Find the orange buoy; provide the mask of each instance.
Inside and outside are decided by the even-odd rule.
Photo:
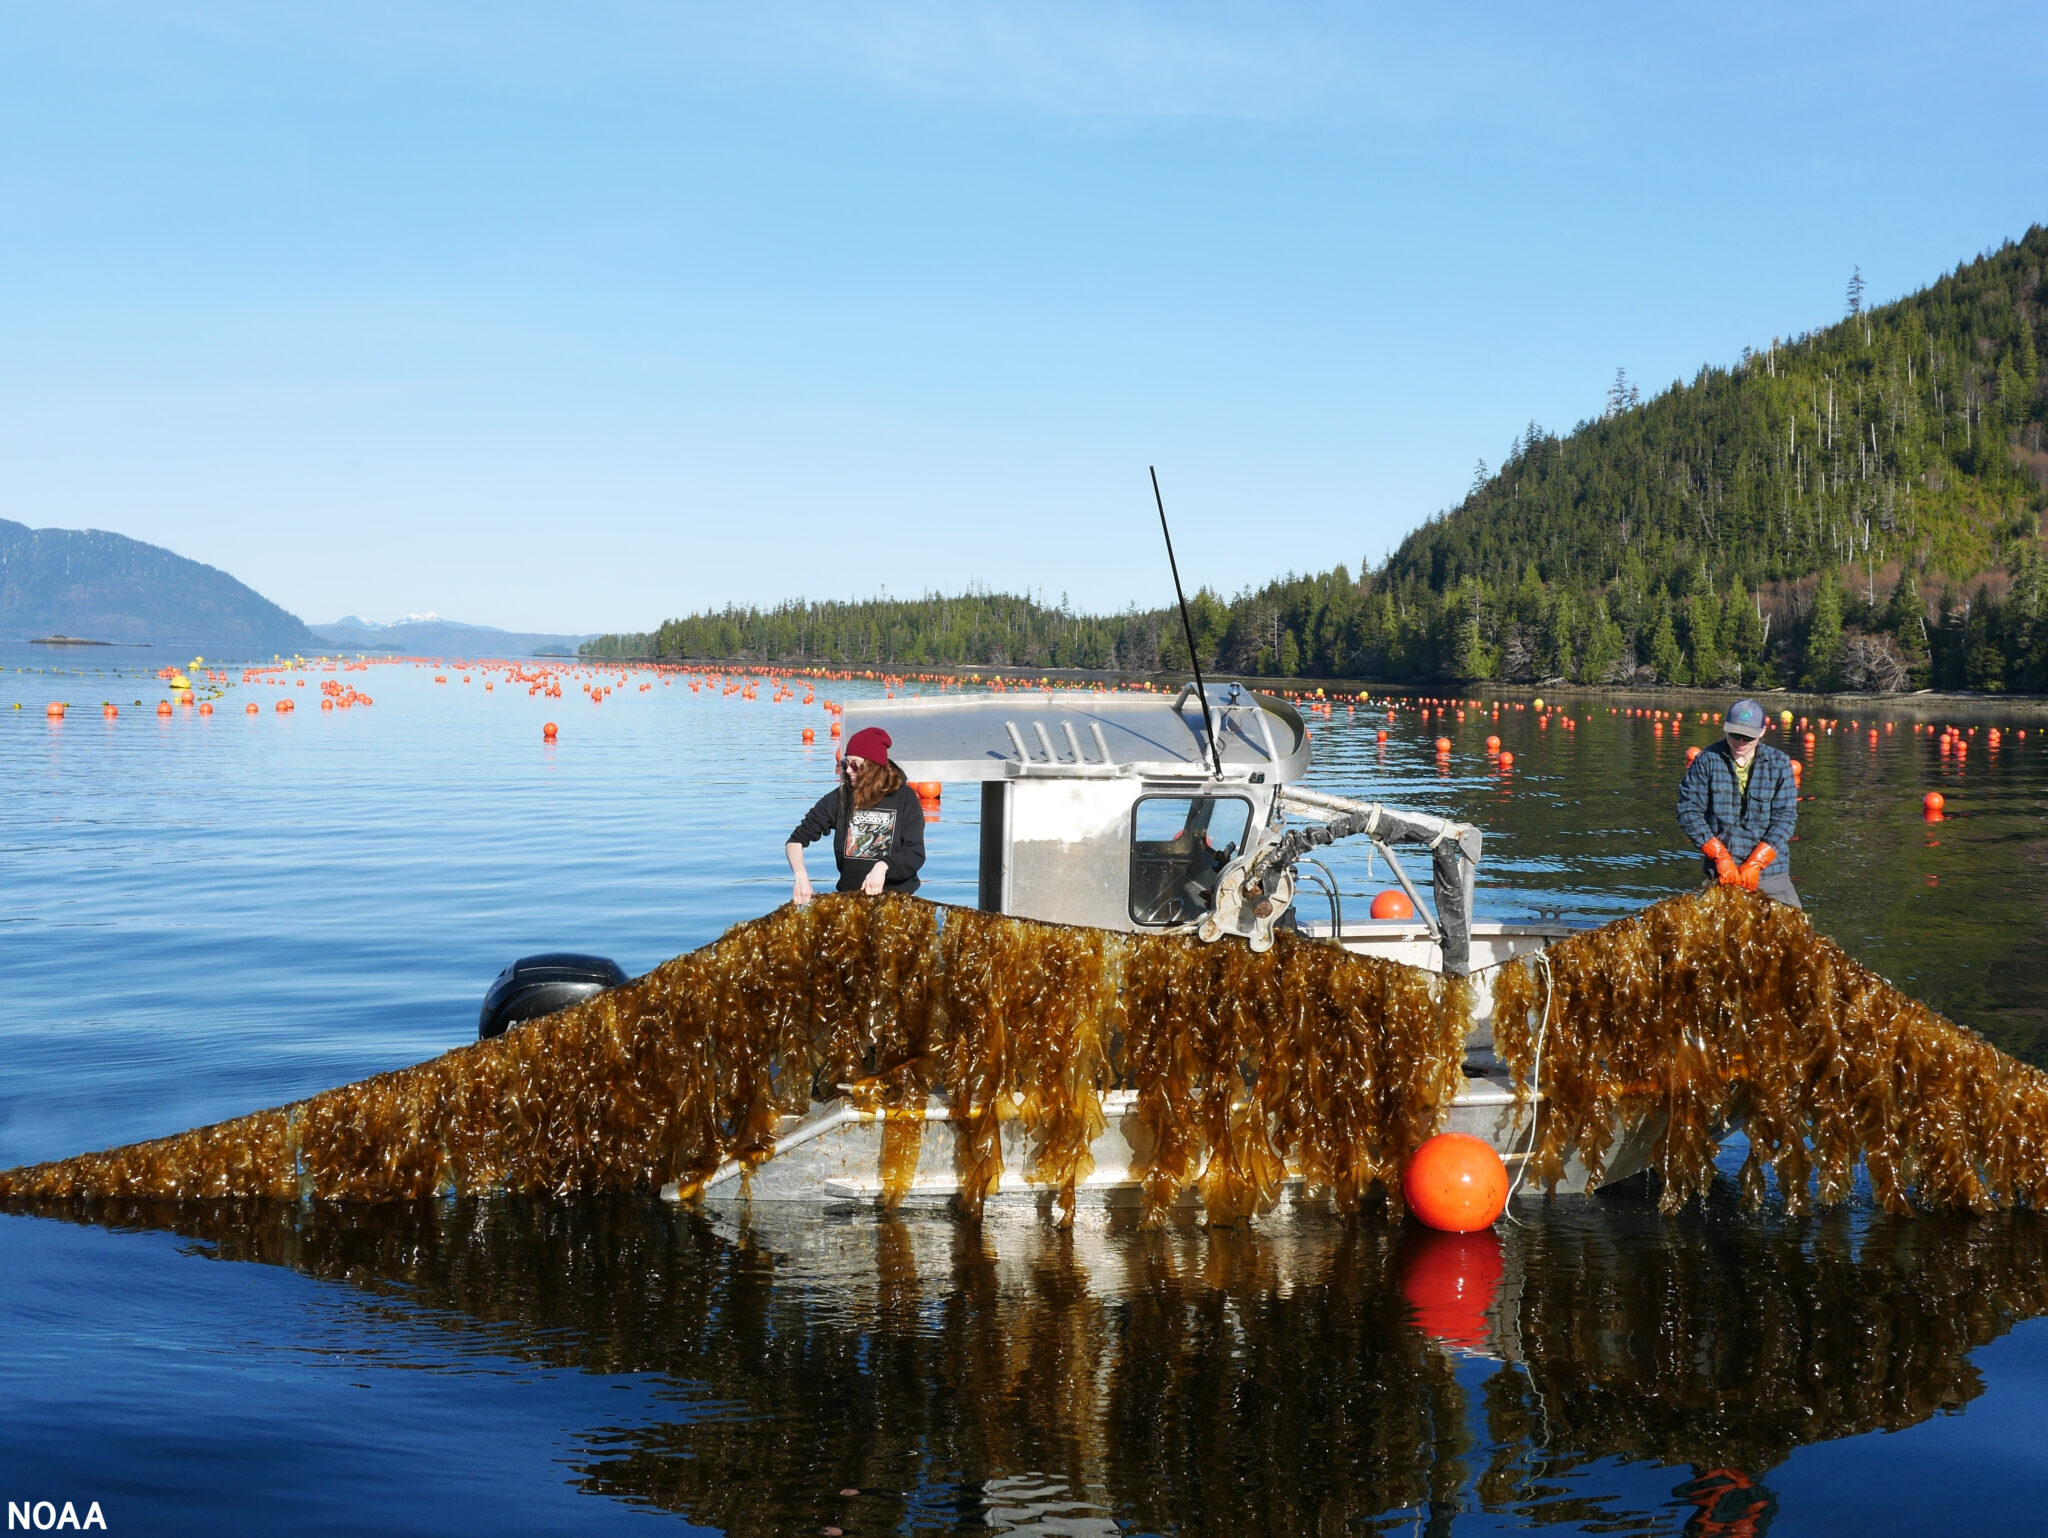
[[[802,742],[806,744],[811,744],[815,742],[815,732],[813,728],[807,727],[802,729],[801,738]]]
[[[211,716],[214,712],[214,708],[211,702],[202,702],[198,707],[198,714],[202,716]]]
[[[118,717],[118,708],[111,703],[107,703],[103,705],[103,718],[112,719]]]
[[[1452,741],[1445,737],[1438,737],[1435,742],[1436,751],[1440,755],[1447,755],[1452,749]]]
[[[1699,755],[1702,749],[1695,745],[1688,748],[1685,755],[1685,761],[1689,766]]]
[[[65,716],[66,706],[63,702],[51,701],[46,706],[46,718],[61,719]]]
[[[1791,759],[1791,765],[1796,787],[1801,781],[1803,774],[1803,763],[1797,759]]]
[[[1383,728],[1377,730],[1377,741],[1383,745],[1388,739],[1388,732]]]
[[[159,702],[156,708],[156,714],[161,717],[167,717],[173,714],[173,707],[168,700]]]
[[[1501,744],[1500,739],[1494,735],[1489,735],[1485,740],[1485,746],[1488,753],[1496,753],[1500,750]]]
[[[1403,1194],[1411,1211],[1427,1226],[1446,1232],[1469,1233],[1489,1227],[1504,1211],[1509,1182],[1504,1163],[1491,1145],[1467,1133],[1441,1133],[1427,1140],[1413,1155],[1402,1175]]]
[[[1447,1344],[1475,1350],[1487,1350],[1491,1335],[1488,1316],[1505,1275],[1500,1240],[1492,1231],[1416,1234],[1403,1244],[1401,1287],[1419,1328]]]
[[[1508,769],[1513,767],[1515,760],[1514,755],[1508,751],[1502,751],[1498,757],[1499,768]]]
[[[1386,889],[1375,895],[1370,908],[1370,916],[1376,920],[1412,920],[1415,915],[1413,904],[1405,892],[1398,889]]]
[[[544,724],[543,735],[545,741],[552,742],[556,740],[558,735],[558,728],[556,723],[551,721]]]
[[[259,714],[259,706],[255,703],[251,702],[245,708],[247,714],[253,716]]]
[[[842,734],[841,724],[836,719],[831,725],[829,734],[831,738],[839,738]]]
[[[1923,808],[1928,811],[1939,812],[1945,807],[1945,797],[1938,791],[1928,791],[1923,798]]]
[[[912,782],[912,788],[922,801],[937,801],[941,799],[942,791],[942,782],[930,781]]]

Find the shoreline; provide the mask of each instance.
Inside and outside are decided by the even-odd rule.
[[[1367,694],[1408,700],[1470,698],[1480,695],[1515,700],[1566,698],[1636,703],[1670,701],[1704,709],[1745,697],[1812,715],[1819,708],[1830,716],[1843,710],[1993,708],[2048,718],[2048,695],[1931,690],[1884,694],[1828,693],[1782,688],[1760,691],[1726,688],[1549,683],[1445,682],[1432,685],[1343,677],[1275,676],[1222,672],[1212,678],[1241,683],[1271,695],[1312,695],[1318,688],[1333,696]],[[1173,670],[1145,673],[1118,670],[931,663],[875,666],[807,661],[765,662],[756,659],[659,657],[613,658],[572,658],[579,665],[669,667],[826,674],[863,673],[904,677],[941,672],[964,679],[1051,680],[1062,682],[1148,683],[1174,689],[1193,682],[1192,672]]]

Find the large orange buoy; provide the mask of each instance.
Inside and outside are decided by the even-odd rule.
[[[1511,769],[1515,763],[1514,755],[1508,751],[1502,751],[1497,758],[1501,769]]]
[[[912,787],[921,801],[934,802],[941,800],[942,790],[942,782],[930,781],[912,782]]]
[[[813,728],[809,727],[802,728],[801,739],[804,744],[811,744],[815,742],[815,732]]]
[[[117,717],[119,713],[117,707],[110,703],[103,704],[103,718],[112,719]]]
[[[156,708],[156,714],[161,717],[167,717],[173,714],[173,707],[168,700],[159,702]]]
[[[547,721],[544,725],[543,732],[544,740],[551,742],[557,740],[558,731],[557,723]]]
[[[1935,812],[1941,811],[1945,806],[1945,797],[1938,791],[1928,791],[1923,798],[1923,808],[1928,811]]]
[[[46,718],[61,719],[65,716],[66,706],[63,702],[53,701],[46,704]]]
[[[202,702],[198,707],[198,714],[202,716],[211,716],[214,712],[214,706],[209,702]]]
[[[1505,1165],[1493,1147],[1477,1137],[1461,1133],[1441,1133],[1423,1142],[1403,1172],[1403,1194],[1411,1211],[1428,1227],[1455,1233],[1468,1233],[1489,1227],[1504,1211],[1509,1182]]]
[[[259,713],[259,706],[254,702],[250,702],[245,708],[247,715],[254,716]]]
[[[1685,761],[1689,766],[1699,755],[1702,749],[1696,745],[1688,747],[1685,756]]]
[[[1452,748],[1452,741],[1446,737],[1438,737],[1435,742],[1435,749],[1439,755],[1448,755]]]
[[[1417,1327],[1452,1346],[1484,1351],[1489,1345],[1488,1311],[1495,1302],[1504,1273],[1500,1238],[1489,1230],[1469,1233],[1422,1233],[1409,1235],[1402,1245],[1401,1278],[1402,1293],[1413,1311]]]
[[[1376,920],[1412,920],[1415,916],[1413,904],[1404,891],[1397,889],[1386,889],[1375,895],[1370,908],[1370,916]]]
[[[1501,741],[1497,735],[1489,735],[1485,740],[1485,746],[1488,753],[1497,753],[1501,747]]]

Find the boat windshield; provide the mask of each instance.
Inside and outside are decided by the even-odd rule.
[[[1251,820],[1252,806],[1242,797],[1161,795],[1142,797],[1135,806],[1130,866],[1129,911],[1133,921],[1143,926],[1193,923],[1210,913],[1220,872],[1242,848]]]

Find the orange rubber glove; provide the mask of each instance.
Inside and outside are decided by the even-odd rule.
[[[1770,844],[1759,842],[1745,859],[1737,873],[1740,885],[1751,891],[1757,890],[1761,873],[1777,856]]]
[[[1718,838],[1710,838],[1702,847],[1702,853],[1715,864],[1718,880],[1721,885],[1740,885],[1740,873],[1736,863],[1726,848]]]

